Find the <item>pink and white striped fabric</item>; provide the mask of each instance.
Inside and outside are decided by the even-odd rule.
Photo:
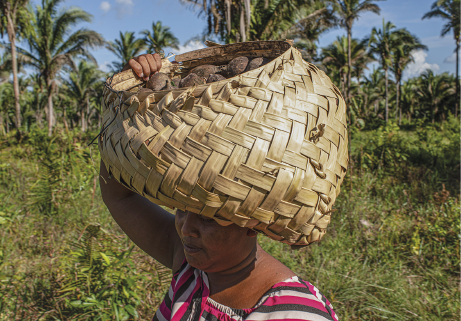
[[[207,274],[192,267],[186,261],[178,272],[174,274],[170,288],[152,321],[241,321],[245,320],[250,321],[274,320],[286,321],[309,320],[314,321],[339,320],[331,304],[314,286],[296,276],[274,285],[270,290],[265,293],[256,306],[250,309],[235,309],[219,304],[209,297],[209,286]]]

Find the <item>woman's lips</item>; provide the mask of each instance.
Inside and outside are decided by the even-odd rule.
[[[202,249],[191,244],[189,244],[183,243],[183,245],[185,252],[190,253],[188,254],[192,254],[200,252]]]

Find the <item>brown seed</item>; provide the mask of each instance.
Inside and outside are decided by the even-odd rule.
[[[231,60],[227,66],[226,75],[228,78],[233,77],[239,74],[244,72],[248,64],[249,60],[247,57],[241,56]]]
[[[262,57],[256,57],[250,61],[245,71],[249,71],[260,67],[268,63],[270,60],[266,58]]]
[[[200,78],[207,78],[212,74],[218,73],[220,69],[218,66],[210,65],[202,65],[192,69],[189,73],[189,74],[194,73]]]
[[[145,86],[149,89],[153,89],[151,90],[156,91],[164,90],[167,85],[167,83],[171,82],[171,80],[167,74],[158,72],[151,77]]]
[[[194,73],[190,73],[190,74],[181,80],[179,84],[179,88],[189,87],[195,85],[199,85],[204,83],[204,81]]]
[[[181,80],[181,78],[177,77],[175,79],[174,77],[171,81],[171,85],[175,88],[179,88],[179,84]]]
[[[171,82],[167,83],[166,88],[165,86],[164,90],[171,90],[177,88],[177,87],[172,86],[172,85]]]
[[[223,76],[218,74],[212,74],[208,77],[207,82],[208,83],[210,83],[223,80],[227,79]]]

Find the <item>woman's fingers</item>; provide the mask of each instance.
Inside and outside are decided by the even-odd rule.
[[[161,58],[159,54],[156,53],[152,55],[154,59],[156,61],[157,67],[157,69],[159,72],[162,66]]]
[[[145,55],[142,55],[137,58],[138,63],[141,64],[143,71],[143,78],[145,81],[149,80],[149,77],[151,73],[150,67]]]
[[[149,77],[158,71],[160,71],[162,65],[161,58],[159,54],[146,54],[130,59],[128,63],[122,70],[123,71],[131,69],[135,72],[137,76],[143,78],[146,82],[149,78]]]
[[[150,75],[154,74],[155,72],[159,70],[158,68],[157,70],[157,64],[155,60],[151,54],[146,54],[145,56],[150,67]]]
[[[128,63],[123,69],[123,70],[127,70],[131,68],[136,74],[139,77],[144,77],[143,73],[143,69],[141,65],[133,58],[131,59],[130,59]]]

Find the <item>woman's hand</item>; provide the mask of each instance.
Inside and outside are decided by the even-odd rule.
[[[133,69],[134,72],[145,81],[149,80],[150,76],[161,70],[162,65],[161,58],[159,54],[155,53],[156,54],[146,54],[135,57],[129,60],[129,61],[122,70],[123,71],[130,69]]]

